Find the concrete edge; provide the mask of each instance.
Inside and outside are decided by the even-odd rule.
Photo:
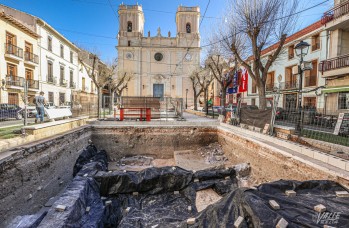
[[[349,180],[349,161],[321,152],[317,150],[300,145],[299,144],[280,139],[267,135],[262,134],[230,125],[222,123],[217,129],[227,131],[227,127],[229,130],[228,132],[238,136],[242,136],[247,139],[272,150],[278,152],[287,157],[291,157],[297,160],[321,170],[331,174],[332,175],[339,176],[348,180]],[[279,146],[287,148],[293,151],[294,154],[285,151],[275,147],[268,144],[270,142],[276,144]],[[257,139],[251,138],[253,137]]]
[[[70,118],[68,119],[60,120],[52,122],[45,123],[36,125],[29,126],[25,126],[21,128],[23,129],[28,130],[35,130],[54,126],[71,122],[78,120],[89,119],[89,117],[87,116],[83,116],[81,117]]]

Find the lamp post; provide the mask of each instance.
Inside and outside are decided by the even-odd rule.
[[[187,101],[188,89],[186,89],[186,106],[185,106],[187,110]]]
[[[295,48],[296,54],[299,58],[300,56],[300,63],[298,67],[299,71],[299,75],[298,102],[298,119],[296,127],[296,129],[295,129],[299,136],[301,134],[302,124],[302,116],[303,112],[302,105],[302,89],[303,75],[303,71],[304,71],[302,66],[304,61],[303,60],[304,56],[307,55],[309,48],[310,45],[306,42],[302,41],[296,45]]]
[[[210,82],[208,79],[206,82],[207,83],[206,88],[206,116],[208,116],[208,89]]]

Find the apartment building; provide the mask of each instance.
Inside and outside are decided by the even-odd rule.
[[[1,76],[4,80],[2,84],[1,97],[1,103],[5,103],[9,102],[24,105],[21,96],[24,87],[22,82],[26,77],[29,87],[29,103],[39,91],[43,91],[47,100],[55,105],[61,105],[67,102],[75,101],[79,102],[78,97],[80,93],[85,94],[97,94],[95,87],[78,58],[80,49],[51,26],[43,20],[37,17],[0,4],[0,11],[2,11],[0,33],[1,31],[1,40],[5,45],[0,49],[4,55],[0,57],[1,65],[0,70]],[[10,83],[6,83],[6,79],[11,79]],[[12,79],[6,75],[13,75]],[[5,49],[9,52],[5,54]],[[5,91],[7,88],[11,89]]]
[[[61,105],[72,100],[73,93],[79,88],[79,67],[78,58],[79,48],[72,43],[48,24],[41,19],[37,18],[36,21],[36,28],[37,32],[41,37],[39,41],[40,63],[40,90],[44,92],[49,102],[51,102],[56,105]]]
[[[319,65],[319,71],[321,76],[326,82],[326,87],[323,91],[326,103],[325,112],[332,112],[332,110],[338,110],[335,112],[348,112],[349,108],[349,18],[348,20],[349,12],[349,0],[335,0],[333,8],[326,12],[324,14],[321,21],[328,37],[328,53],[326,59],[322,60]]]
[[[3,11],[0,14],[0,62],[0,77],[1,81],[0,96],[0,103],[5,103],[16,104],[20,106],[23,106],[25,96],[24,95],[24,87],[27,83],[28,89],[28,94],[29,98],[33,97],[39,90],[39,73],[38,40],[40,36],[28,26],[7,13]]]

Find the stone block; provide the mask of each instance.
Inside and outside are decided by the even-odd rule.
[[[286,228],[288,226],[288,222],[283,218],[281,218],[278,223],[277,222],[276,228]]]
[[[252,131],[254,130],[254,126],[248,126],[248,129]]]
[[[349,171],[349,161],[347,161],[346,164],[346,171]]]
[[[329,155],[327,154],[315,151],[314,152],[314,158],[323,162],[328,163],[328,161]]]
[[[56,211],[61,212],[65,211],[66,207],[65,205],[57,205],[55,208]]]
[[[282,139],[289,140],[290,136],[289,134],[281,133],[282,132],[277,132],[277,137]]]
[[[344,170],[346,169],[346,163],[348,163],[344,160],[337,157],[331,156],[329,154],[328,159],[328,164],[329,164]]]
[[[89,212],[91,208],[89,206],[85,208],[87,209],[84,211]]]
[[[133,192],[132,195],[134,196],[138,196],[140,194],[137,192]]]
[[[179,195],[181,193],[178,191],[174,191],[175,196],[176,195]]]
[[[195,177],[194,182],[199,182],[199,180],[200,179],[196,178]]]
[[[326,212],[326,207],[324,205],[320,204],[319,204],[315,206],[314,205],[314,210],[320,213],[324,212],[325,210]]]
[[[190,225],[191,225],[195,224],[196,220],[195,218],[191,218],[187,219],[187,224]]]
[[[259,133],[261,133],[262,129],[257,127],[255,127],[254,130],[255,131]]]
[[[269,200],[269,203],[271,207],[275,210],[276,210],[280,209],[280,205],[274,200]]]
[[[296,192],[293,190],[286,190],[285,193],[287,196],[292,197],[296,196]]]
[[[337,191],[335,192],[337,197],[349,197],[349,193],[346,191]]]
[[[105,206],[111,205],[112,203],[112,201],[110,200],[105,202]]]
[[[246,129],[247,127],[247,125],[245,124],[240,124],[240,126],[241,128]]]
[[[302,148],[301,151],[301,153],[309,157],[313,158],[314,156],[314,150],[313,150],[309,148]]]
[[[190,206],[188,206],[188,211],[191,212],[192,211],[192,207]]]
[[[240,216],[235,220],[234,225],[235,228],[239,228],[242,227],[242,222],[243,224],[244,218],[241,216]]]

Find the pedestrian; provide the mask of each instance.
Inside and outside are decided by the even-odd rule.
[[[46,101],[44,97],[44,93],[45,92],[41,91],[39,96],[36,96],[34,99],[34,103],[36,106],[37,113],[36,116],[35,123],[38,123],[39,117],[40,119],[40,123],[42,123],[44,119],[44,106],[46,103]]]

